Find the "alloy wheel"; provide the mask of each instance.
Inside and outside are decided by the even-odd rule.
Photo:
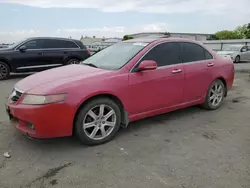
[[[73,59],[71,60],[69,60],[68,62],[69,66],[71,64],[79,64],[81,62],[79,60]]]
[[[0,64],[0,79],[7,77],[9,71],[8,70],[8,66],[7,68],[4,64]]]
[[[240,57],[238,55],[235,59],[235,63],[239,63],[240,61]]]
[[[215,83],[211,89],[210,91],[209,98],[209,102],[210,102],[212,106],[216,107],[219,106],[222,101],[224,93],[224,89],[223,85],[222,85],[219,83]]]
[[[93,140],[101,140],[105,138],[110,135],[115,127],[117,119],[117,117],[114,109],[108,105],[104,104],[103,104],[96,106],[89,110],[85,116],[83,122],[83,129],[87,137],[88,137]]]

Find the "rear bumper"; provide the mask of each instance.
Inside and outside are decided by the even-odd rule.
[[[11,104],[7,104],[6,107],[6,111],[9,116],[11,122],[17,129],[25,134],[27,134],[32,137],[37,138],[52,138],[57,137],[72,136],[72,131],[73,125],[74,113],[73,109],[69,106],[64,104],[60,104],[38,105],[25,105],[17,104],[19,105]]]

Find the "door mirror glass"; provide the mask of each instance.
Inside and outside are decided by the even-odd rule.
[[[155,61],[151,60],[145,60],[141,62],[138,67],[137,70],[140,71],[153,70],[157,68],[157,63]]]
[[[19,50],[19,51],[23,52],[27,49],[25,45],[24,45],[20,47]]]

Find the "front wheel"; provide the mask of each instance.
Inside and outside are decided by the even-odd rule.
[[[220,80],[218,79],[213,82],[208,91],[206,97],[204,104],[201,106],[204,107],[206,109],[210,110],[214,110],[220,107],[224,99],[225,93],[225,87],[224,83]]]
[[[112,100],[108,98],[100,98],[92,100],[85,105],[80,110],[77,116],[76,123],[75,122],[76,133],[78,137],[84,144],[89,145],[98,145],[103,144],[113,139],[115,135],[118,131],[120,126],[121,120],[121,114],[119,106]]]
[[[234,62],[236,63],[240,63],[240,56],[239,55],[237,56],[236,57]]]

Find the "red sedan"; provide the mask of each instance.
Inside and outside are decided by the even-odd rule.
[[[200,105],[211,111],[220,107],[228,91],[232,87],[234,78],[234,66],[231,59],[220,57],[200,43],[185,39],[166,38],[148,39],[134,39],[118,43],[103,50],[77,65],[70,65],[37,73],[22,80],[16,84],[8,100],[7,111],[11,120],[20,131],[34,138],[46,138],[70,136],[76,134],[83,143],[89,145],[95,145],[102,144],[112,139],[120,127],[126,127],[129,122],[183,108],[195,105]]]

